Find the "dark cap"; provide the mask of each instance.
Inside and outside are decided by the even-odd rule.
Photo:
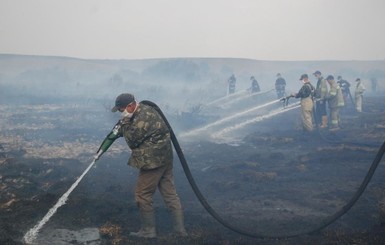
[[[112,112],[116,112],[119,108],[125,107],[129,104],[135,101],[134,95],[127,93],[123,93],[118,96],[115,101],[115,105],[111,110]]]
[[[354,81],[360,81],[360,78],[358,78]]]
[[[337,78],[339,80],[343,78],[339,75]]]
[[[281,76],[281,74],[279,73],[277,73],[276,76]]]
[[[328,75],[326,79],[327,80],[334,80],[334,77],[332,75]]]
[[[314,72],[313,75],[318,75],[316,74],[321,75],[321,72],[317,70],[317,71]]]
[[[302,74],[299,80],[303,80],[304,78],[308,78],[308,75],[306,74]]]

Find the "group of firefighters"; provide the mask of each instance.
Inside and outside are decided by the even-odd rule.
[[[309,132],[313,131],[313,118],[315,119],[315,123],[321,128],[328,128],[331,130],[338,130],[340,126],[339,110],[346,105],[348,101],[355,105],[356,112],[362,112],[362,107],[363,95],[365,88],[360,78],[356,78],[355,95],[354,100],[350,92],[351,84],[340,76],[338,76],[336,81],[333,76],[329,75],[324,79],[320,71],[316,70],[313,74],[317,80],[317,83],[315,87],[311,84],[307,74],[303,74],[300,79],[303,83],[303,85],[299,91],[286,96],[286,80],[282,77],[280,73],[277,73],[275,83],[275,89],[278,99],[287,99],[290,97],[301,98],[301,116],[304,130]],[[235,92],[236,79],[234,73],[228,80],[228,94],[233,94]],[[251,86],[248,90],[253,93],[261,91],[260,87],[254,76],[251,76]],[[327,103],[329,108],[330,116],[327,115]]]
[[[252,93],[260,92],[261,90],[258,81],[254,78],[256,77],[252,76],[250,77],[251,83],[251,85],[249,89],[248,87],[248,91]],[[236,83],[236,79],[234,74],[232,75],[231,75],[227,82],[228,82],[228,94],[232,94],[235,93]]]
[[[135,194],[135,200],[139,209],[141,224],[139,231],[129,233],[130,237],[155,238],[157,233],[153,203],[153,194],[158,189],[171,213],[174,235],[184,237],[188,236],[184,224],[184,218],[182,206],[174,185],[173,168],[173,152],[171,142],[171,132],[166,122],[153,103],[148,101],[137,102],[133,94],[123,93],[116,98],[115,105],[111,111],[121,113],[121,118],[106,139],[109,143],[107,147],[94,157],[94,161],[98,160],[102,153],[107,150],[114,140],[123,136],[131,151],[131,155],[128,161],[129,165],[139,170]],[[317,80],[316,88],[311,84],[307,74],[303,74],[299,79],[304,83],[298,93],[291,94],[292,97],[301,98],[302,117],[304,129],[308,131],[313,131],[313,103],[316,102],[316,123],[323,128],[328,127],[328,119],[326,111],[326,103],[329,104],[331,123],[330,128],[337,129],[339,122],[339,108],[345,104],[343,92],[343,88],[349,88],[349,84],[335,81],[332,75],[327,76],[326,81],[319,70],[314,73]],[[365,89],[358,77],[356,83],[355,98],[357,111],[362,112],[362,95]],[[277,96],[281,97],[285,95],[286,82],[278,72],[276,83]],[[260,88],[256,79],[252,75],[250,92],[259,92]],[[229,80],[229,93],[234,93],[236,80],[233,74]],[[110,138],[111,133],[116,136]]]
[[[357,112],[362,112],[362,107],[363,95],[365,88],[360,78],[356,79],[355,94],[355,98],[354,102],[350,92],[350,83],[338,76],[336,82],[333,75],[329,75],[324,79],[320,71],[316,71],[312,74],[317,78],[317,83],[315,87],[310,83],[308,75],[306,74],[301,75],[300,80],[303,84],[298,93],[292,93],[290,97],[301,98],[301,115],[304,131],[309,132],[313,132],[313,116],[314,114],[315,123],[321,128],[328,128],[331,130],[338,130],[340,126],[340,121],[339,110],[347,104],[348,97],[354,105]],[[328,104],[330,120],[330,122],[328,117],[326,104]],[[315,108],[315,113],[312,112]]]
[[[286,82],[284,78],[283,79],[280,73],[277,74],[277,79],[275,83],[275,89],[277,93],[278,99],[279,99],[285,96],[285,92]],[[260,92],[262,90],[261,89],[258,82],[254,76],[249,77],[251,81],[251,85],[247,90],[252,93]],[[236,89],[236,78],[234,74],[232,74],[227,81],[228,85],[228,94],[234,94]]]

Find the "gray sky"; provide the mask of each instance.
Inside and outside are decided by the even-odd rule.
[[[64,56],[91,59],[132,59],[182,57],[221,57],[248,58],[261,60],[360,60],[385,59],[385,0],[188,0],[25,0],[0,0],[0,53]]]

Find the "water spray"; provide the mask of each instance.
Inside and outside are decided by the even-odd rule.
[[[78,185],[83,178],[88,172],[91,168],[104,152],[106,152],[115,140],[120,137],[119,130],[122,124],[120,119],[117,124],[113,128],[110,133],[106,136],[98,150],[92,162],[82,174],[64,194],[60,198],[57,202],[37,224],[24,235],[23,240],[26,244],[32,244],[37,237],[38,234],[41,229],[50,219],[57,211],[57,209],[65,204],[69,196],[72,192]]]
[[[225,108],[230,106],[235,103],[239,103],[239,101],[246,99],[248,99],[254,97],[258,97],[262,95],[270,93],[272,91],[274,91],[274,89],[270,89],[270,90],[263,91],[255,93],[248,94],[241,96],[238,97],[229,101],[222,103],[220,107]]]
[[[67,192],[63,194],[61,198],[58,201],[47,213],[42,219],[40,222],[39,222],[31,229],[24,235],[23,240],[28,244],[32,244],[33,242],[37,237],[37,235],[42,227],[43,227],[56,212],[58,208],[65,204],[68,198],[68,197],[71,193],[77,186],[82,179],[96,162],[95,158],[88,167],[83,173],[67,191]]]
[[[195,135],[200,132],[205,130],[211,127],[222,124],[223,123],[231,120],[234,118],[238,118],[238,117],[249,113],[260,109],[273,104],[274,104],[281,101],[279,100],[273,100],[275,101],[268,102],[262,105],[257,106],[252,108],[235,114],[228,117],[223,118],[212,123],[208,124],[205,126],[200,128],[194,129],[188,132],[181,134],[180,137],[183,137]]]
[[[243,91],[239,91],[235,93],[231,94],[228,95],[215,100],[208,103],[205,105],[210,106],[215,105],[223,101],[228,100],[234,97],[241,96],[243,94],[247,93],[247,91],[245,90],[241,90]]]
[[[293,234],[282,234],[270,236],[252,232],[235,227],[232,223],[227,222],[209,205],[197,186],[192,176],[181,148],[173,131],[168,121],[158,106],[152,102],[148,101],[143,101],[143,103],[153,107],[160,113],[170,131],[171,140],[178,155],[187,178],[196,196],[208,213],[220,223],[231,230],[240,234],[256,238],[267,239],[285,239],[316,232],[321,230],[335,221],[351,209],[351,208],[357,201],[364,191],[371,179],[385,152],[385,142],[383,143],[376,156],[364,180],[350,201],[334,214],[321,221],[321,222],[317,227],[305,231],[301,231]],[[34,242],[40,229],[43,227],[56,212],[58,208],[65,204],[69,196],[83,178],[99,158],[111,145],[117,138],[122,137],[119,134],[119,128],[122,126],[120,120],[114,127],[112,131],[106,137],[90,165],[70,188],[48,212],[38,224],[26,233],[23,239],[25,243],[30,244]],[[290,106],[293,109],[299,106],[298,104]],[[278,114],[273,112],[270,116]]]
[[[267,114],[256,117],[252,119],[247,120],[241,123],[231,126],[225,128],[220,131],[217,132],[212,134],[213,139],[214,138],[222,138],[224,134],[228,133],[235,130],[240,129],[250,124],[258,122],[289,111],[293,109],[299,108],[301,103],[297,102],[287,107],[283,110],[281,109],[274,110]]]

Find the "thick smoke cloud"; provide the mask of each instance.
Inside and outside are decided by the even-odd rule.
[[[384,61],[342,61],[284,62],[262,61],[242,59],[212,59],[187,58],[136,60],[88,60],[59,57],[0,55],[0,61],[1,103],[30,104],[50,104],[95,105],[112,122],[118,117],[109,112],[117,95],[124,92],[129,92],[135,94],[138,100],[151,100],[161,107],[170,119],[175,127],[183,131],[201,126],[232,114],[240,112],[247,107],[261,105],[274,98],[268,97],[261,101],[254,101],[254,105],[247,104],[250,100],[241,100],[226,102],[228,104],[215,107],[209,106],[213,101],[226,97],[228,87],[227,80],[233,73],[237,79],[236,88],[237,93],[245,93],[251,86],[250,76],[256,77],[262,91],[273,91],[277,72],[281,73],[287,82],[287,93],[297,92],[300,87],[299,76],[303,73],[309,73],[311,81],[315,84],[315,79],[311,74],[316,70],[320,70],[325,77],[330,74],[341,75],[352,83],[359,76],[369,88],[371,79],[376,77],[379,91],[385,79]],[[232,104],[237,104],[236,111],[232,111]]]

